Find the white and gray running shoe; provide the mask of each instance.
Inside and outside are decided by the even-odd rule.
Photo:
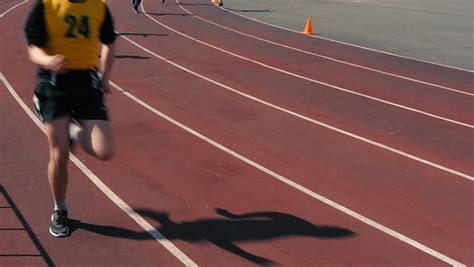
[[[52,235],[56,237],[65,237],[69,235],[68,218],[67,219],[68,214],[68,210],[54,210],[52,216],[51,221],[51,225],[49,230]]]

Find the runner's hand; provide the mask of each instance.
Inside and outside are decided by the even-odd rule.
[[[58,55],[50,56],[47,61],[47,62],[44,67],[48,70],[49,70],[56,73],[61,73],[65,72],[66,59],[64,55],[62,55],[56,54]]]
[[[113,93],[110,87],[109,82],[108,80],[102,80],[101,83],[102,90],[104,93],[105,94],[111,94]]]

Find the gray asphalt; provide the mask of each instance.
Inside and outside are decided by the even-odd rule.
[[[423,60],[470,70],[474,70],[473,61],[474,53],[473,30],[474,18],[473,9],[474,1],[470,0],[252,0],[224,0],[224,6],[233,11],[268,23],[303,32],[307,17],[311,17],[313,24],[313,30],[318,36]]]

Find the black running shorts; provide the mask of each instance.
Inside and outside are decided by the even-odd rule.
[[[91,70],[77,70],[58,75],[52,74],[38,78],[37,84],[33,99],[37,113],[43,122],[48,122],[61,117],[69,116],[79,120],[108,120],[107,109],[104,103],[104,95],[100,85],[100,81],[96,69]]]

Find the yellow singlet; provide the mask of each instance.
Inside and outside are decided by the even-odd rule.
[[[46,50],[49,55],[60,54],[65,55],[67,62],[66,68],[71,69],[86,69],[98,66],[98,52],[100,44],[99,35],[99,30],[105,19],[105,5],[103,0],[86,0],[75,2],[70,2],[67,0],[42,0],[44,7],[48,40]]]

